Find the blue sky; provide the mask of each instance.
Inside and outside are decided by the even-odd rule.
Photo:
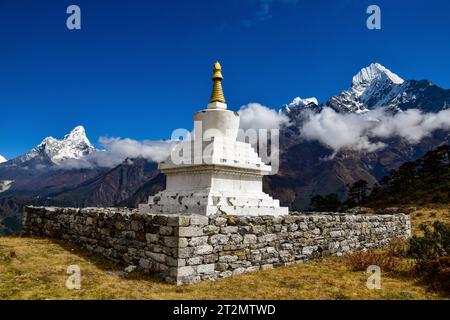
[[[235,110],[246,103],[255,102],[277,109],[297,96],[306,97],[315,96],[322,101],[348,87],[352,76],[361,68],[378,61],[405,79],[428,79],[445,88],[450,88],[450,19],[450,2],[446,0],[411,1],[319,0],[312,1],[292,0],[181,0],[177,1],[111,0],[40,0],[2,0],[0,6],[0,153],[9,159],[27,151],[47,136],[61,137],[76,125],[84,125],[91,140],[96,143],[99,136],[128,137],[136,140],[169,138],[174,128],[192,128],[192,113],[205,107],[210,96],[212,63],[217,59],[221,61],[225,79],[223,84],[229,107]],[[79,5],[82,12],[82,30],[71,31],[66,28],[66,7],[71,4]],[[366,29],[366,10],[369,4],[378,4],[382,11],[382,30]]]

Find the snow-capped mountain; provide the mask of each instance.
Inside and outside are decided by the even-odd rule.
[[[47,166],[58,165],[63,161],[69,159],[78,159],[89,154],[95,150],[95,149],[87,138],[85,130],[83,126],[76,126],[69,134],[65,135],[63,139],[58,139],[51,137],[47,137],[37,146],[27,153],[19,157],[6,162],[6,164],[16,166],[25,166],[33,168],[39,168]]]
[[[310,112],[319,112],[323,108],[319,104],[317,98],[313,97],[303,99],[299,97],[295,97],[293,101],[288,104],[283,105],[279,112],[280,114],[284,114],[288,116],[294,124],[295,123],[300,124],[307,117]]]
[[[6,162],[7,160],[8,159],[4,158],[1,154],[0,157],[0,163]]]
[[[295,97],[292,102],[284,106],[283,106],[285,111],[288,113],[293,109],[295,108],[302,107],[306,106],[310,104],[319,105],[317,98],[314,97],[303,99],[299,97]]]
[[[347,90],[343,91],[340,95],[332,97],[327,104],[332,107],[337,111],[343,112],[362,113],[374,108],[388,106],[389,102],[399,94],[402,90],[402,86],[405,81],[397,75],[378,63],[374,63],[369,66],[362,69],[353,77],[351,87]]]
[[[417,80],[404,80],[400,77],[385,67],[378,63],[374,63],[369,66],[362,69],[353,77],[351,87],[347,90],[343,91],[338,95],[331,98],[326,104],[338,112],[351,113],[363,113],[369,110],[381,107],[385,107],[392,112],[397,112],[411,108],[416,108],[421,109],[426,112],[436,112],[446,108],[450,103],[450,90],[446,90],[439,87],[427,80],[415,81]]]

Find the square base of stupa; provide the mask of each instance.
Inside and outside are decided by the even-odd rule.
[[[177,167],[176,172],[167,174],[167,189],[149,198],[148,203],[138,205],[141,214],[197,214],[209,216],[218,214],[254,216],[262,216],[269,215],[273,216],[288,215],[288,207],[280,207],[279,200],[274,199],[262,191],[262,177],[260,172],[241,168],[221,166],[210,166],[202,165],[189,167]]]

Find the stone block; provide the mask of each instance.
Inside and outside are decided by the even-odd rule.
[[[229,277],[233,275],[233,272],[229,270],[228,270],[221,272],[219,275],[219,277],[224,278]]]
[[[260,270],[260,267],[258,266],[249,266],[251,267],[247,267],[245,271],[248,272],[255,272]]]
[[[176,273],[177,277],[185,277],[193,275],[196,273],[194,268],[191,266],[185,266],[177,268]]]
[[[165,236],[171,236],[173,233],[173,228],[170,226],[161,226],[159,231],[160,235]]]
[[[228,269],[229,265],[230,264],[224,263],[216,263],[215,265],[215,269],[218,271],[224,271]]]
[[[229,239],[228,235],[217,234],[215,235],[210,236],[209,241],[209,243],[213,245],[222,244],[227,244]]]
[[[212,253],[214,254],[210,254],[202,256],[203,258],[203,262],[206,263],[213,263],[217,261],[218,261],[218,254],[216,253]]]
[[[204,265],[199,265],[195,268],[197,268],[197,273],[202,274],[207,274],[214,273],[215,267],[215,265],[213,264],[202,264]]]
[[[164,244],[169,247],[174,248],[178,247],[178,237],[174,237],[166,236],[164,238]]]
[[[177,253],[177,258],[190,258],[194,252],[195,247],[186,247],[184,248],[178,248]]]
[[[176,259],[172,257],[168,256],[166,256],[166,264],[170,267],[176,267],[185,266],[187,262],[186,259]]]
[[[243,239],[243,237],[239,234],[231,234],[229,240],[232,244],[238,244],[242,243]]]
[[[211,225],[210,225],[203,227],[203,231],[204,235],[208,236],[216,234],[218,234],[220,230],[220,227]]]
[[[253,234],[246,234],[248,235],[244,235],[243,243],[246,244],[253,244],[257,242],[257,236]]]
[[[203,228],[198,226],[190,226],[186,227],[178,227],[177,230],[176,235],[178,235],[180,237],[192,237],[203,236]]]
[[[214,224],[217,226],[225,226],[227,222],[227,219],[222,217],[218,217],[214,219]]]
[[[238,268],[234,270],[233,270],[232,274],[235,275],[239,275],[245,272],[247,270],[244,268]]]
[[[266,235],[259,236],[258,239],[259,242],[268,242],[275,241],[277,238],[276,234],[264,234]]]
[[[339,237],[341,237],[341,233],[342,235],[341,231],[331,231],[330,233],[330,237],[334,238]]]
[[[202,246],[195,247],[194,254],[197,255],[202,255],[209,254],[213,252],[213,247],[210,245],[200,245]]]
[[[187,238],[180,238],[182,237],[178,238],[178,247],[181,248],[187,247],[189,243]]]
[[[224,255],[219,257],[219,262],[229,263],[234,262],[238,260],[238,256],[232,255]]]
[[[166,256],[165,254],[159,253],[147,252],[147,254],[146,255],[153,260],[159,263],[165,263],[166,261]]]
[[[254,225],[252,226],[251,227],[251,232],[254,234],[258,235],[263,234],[266,230],[266,226],[264,225]]]
[[[162,226],[167,225],[168,221],[168,216],[162,215],[155,215],[153,218],[153,224]]]
[[[209,224],[209,219],[207,216],[197,215],[193,215],[190,217],[191,221],[191,225],[198,226],[205,226]]]
[[[238,227],[236,226],[224,226],[226,227],[221,227],[220,229],[220,233],[224,234],[228,234],[237,233],[238,231]]]
[[[310,247],[304,247],[302,250],[302,254],[305,255],[311,255],[313,253],[313,249],[315,248],[308,246]]]
[[[143,269],[149,269],[150,265],[150,261],[147,259],[143,259],[143,258],[139,260],[139,266]]]
[[[198,265],[203,263],[203,257],[194,257],[186,259],[186,261],[187,265]]]
[[[207,244],[208,240],[208,237],[206,236],[203,236],[199,237],[194,237],[189,240],[189,245],[192,246],[197,246]]]
[[[178,227],[182,227],[189,226],[190,224],[190,216],[182,215],[177,215],[173,216],[168,216],[167,226]]]

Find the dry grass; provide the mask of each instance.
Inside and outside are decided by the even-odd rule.
[[[382,273],[382,290],[368,290],[366,284],[368,275],[363,271],[354,271],[346,259],[336,257],[317,260],[303,264],[246,274],[212,282],[204,282],[199,284],[179,287],[167,284],[148,276],[137,273],[124,277],[121,272],[124,266],[90,256],[75,247],[45,239],[6,237],[0,239],[0,299],[444,299],[442,295],[431,291],[411,277],[403,277],[399,272]],[[431,222],[437,219],[444,220],[450,218],[448,209],[432,209],[413,211],[413,227],[416,231],[419,222]],[[76,264],[80,266],[82,275],[80,290],[68,290],[65,285],[67,266]],[[406,263],[404,258],[400,264]]]
[[[385,272],[392,272],[399,271],[402,267],[402,260],[398,258],[392,256],[389,252],[385,251],[377,250],[371,250],[369,251],[361,252],[356,252],[348,256],[347,258],[349,266],[355,271],[362,271],[367,270],[368,266],[374,265],[378,266]]]
[[[353,270],[346,263],[345,258],[328,258],[294,266],[262,271],[238,276],[213,282],[205,282],[195,285],[177,287],[137,273],[128,277],[121,276],[122,266],[103,260],[87,256],[82,252],[63,244],[44,239],[20,238],[0,238],[0,299],[441,299],[440,295],[429,291],[412,280],[404,279],[395,276],[383,275],[381,290],[368,290],[366,287],[367,273]],[[65,286],[67,266],[75,264],[79,265],[82,273],[81,290],[68,290]]]
[[[433,222],[438,220],[446,223],[450,223],[450,207],[442,205],[435,205],[435,206],[424,208],[419,208],[415,210],[410,213],[412,224],[412,232],[417,235],[421,235],[419,228],[420,224],[425,224],[431,226]]]

